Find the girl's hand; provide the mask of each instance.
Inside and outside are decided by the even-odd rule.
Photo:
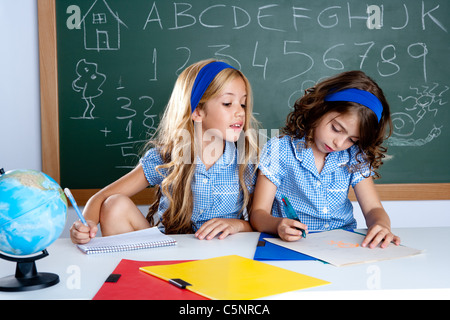
[[[78,221],[74,222],[74,223],[70,229],[70,236],[73,243],[78,244],[85,244],[89,242],[91,238],[95,237],[98,230],[97,224],[90,220],[87,220],[87,222],[88,226],[86,226],[80,221]]]
[[[302,236],[302,231],[298,229],[304,229],[307,233],[307,226],[298,221],[286,218],[281,218],[281,219],[278,225],[277,230],[278,234],[282,240],[287,241],[295,241],[299,240]]]
[[[369,248],[375,248],[381,243],[380,248],[386,248],[391,241],[398,246],[400,243],[400,238],[391,233],[390,226],[390,219],[382,205],[374,184],[372,176],[359,182],[354,188],[356,197],[364,215],[368,229],[366,236],[361,245],[364,247],[369,246]]]
[[[377,223],[369,228],[365,238],[362,243],[362,247],[370,246],[368,248],[375,248],[381,243],[380,248],[386,248],[392,241],[396,245],[400,245],[400,238],[391,233],[390,229],[382,226]]]
[[[223,239],[230,235],[243,231],[251,231],[251,228],[248,222],[243,220],[237,219],[217,218],[213,218],[202,225],[197,231],[194,236],[200,240],[204,240],[202,239],[210,240],[220,233],[221,233],[218,238]]]

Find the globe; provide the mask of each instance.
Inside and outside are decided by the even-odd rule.
[[[19,256],[30,255],[45,249],[57,239],[61,234],[64,228],[67,217],[67,200],[61,188],[56,181],[47,175],[41,172],[32,170],[12,170],[0,175],[0,251],[7,254]]]

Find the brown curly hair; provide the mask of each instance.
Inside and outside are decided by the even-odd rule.
[[[367,160],[373,172],[375,173],[374,178],[379,178],[380,176],[376,170],[383,164],[382,160],[387,150],[381,143],[392,134],[392,124],[390,114],[390,108],[382,90],[375,82],[362,71],[347,71],[326,79],[313,87],[305,90],[305,95],[300,98],[295,102],[293,111],[288,114],[286,124],[281,130],[282,134],[291,136],[297,138],[305,137],[306,146],[310,147],[313,142],[313,134],[322,117],[329,112],[336,112],[343,114],[356,111],[360,120],[360,128],[359,139],[357,143],[359,150],[357,157],[358,160],[361,156]],[[352,102],[328,102],[324,101],[326,95],[330,93],[339,91],[350,88],[354,88],[367,91],[373,94],[379,99],[383,106],[382,116],[379,122],[374,112],[368,108],[360,104]]]

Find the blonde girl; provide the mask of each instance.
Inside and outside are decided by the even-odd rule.
[[[253,128],[256,122],[252,114],[253,103],[251,87],[246,77],[238,70],[223,62],[214,60],[204,60],[187,67],[179,76],[174,86],[171,96],[161,120],[154,140],[148,142],[147,151],[135,169],[95,194],[87,203],[83,213],[88,222],[89,228],[76,220],[71,229],[71,238],[74,243],[86,243],[95,236],[99,222],[103,236],[123,233],[138,230],[156,225],[167,234],[182,233],[194,233],[198,239],[211,239],[218,235],[221,240],[230,234],[252,230],[247,218],[247,211],[256,178],[255,174],[258,148]],[[150,208],[146,219],[130,198],[150,185],[158,187],[157,200]]]

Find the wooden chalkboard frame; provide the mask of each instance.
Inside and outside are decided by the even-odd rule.
[[[57,48],[56,37],[56,23],[55,0],[37,0],[38,8],[39,38],[40,86],[41,100],[41,134],[42,156],[42,168],[45,173],[49,175],[60,183],[60,163],[58,104]],[[397,200],[450,200],[450,183],[426,183],[422,184],[383,184],[375,185],[382,201]],[[154,199],[154,188],[148,188],[133,198],[136,204],[150,204]],[[76,190],[72,190],[80,205],[84,205],[87,201],[99,189],[80,189]],[[357,200],[351,189],[349,198],[353,201]]]

